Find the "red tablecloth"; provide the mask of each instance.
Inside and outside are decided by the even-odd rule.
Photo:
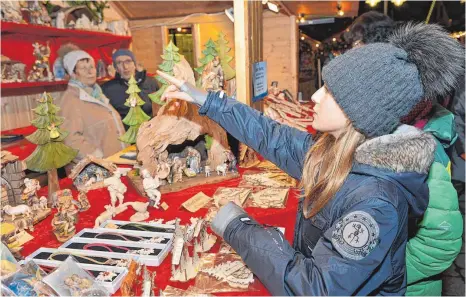
[[[161,199],[169,205],[168,211],[159,210],[151,207],[149,220],[158,218],[162,218],[167,221],[177,217],[181,219],[181,224],[188,224],[191,217],[202,217],[207,213],[207,209],[202,209],[193,214],[184,209],[180,209],[180,205],[186,200],[200,191],[212,197],[218,187],[237,187],[241,179],[238,178],[211,185],[198,186],[175,193],[163,194]],[[296,209],[297,211],[297,190],[291,191],[287,201],[287,207],[283,209],[272,209],[250,208],[246,209],[251,215],[261,223],[286,228],[285,237],[291,242],[293,237]],[[59,247],[62,243],[58,242],[51,230],[51,221],[56,210],[54,209],[51,215],[41,222],[35,225],[35,231],[31,233],[34,237],[34,239],[25,244],[22,252],[23,256],[27,256],[39,248],[44,247],[55,248]],[[104,188],[103,189],[93,190],[88,193],[88,198],[92,206],[88,211],[80,213],[76,230],[77,233],[84,228],[93,228],[95,219],[100,213],[104,211],[104,205],[110,204],[110,198],[108,190]],[[185,283],[169,281],[171,270],[170,272],[171,254],[163,262],[161,266],[153,268],[157,273],[156,283],[160,289],[164,289],[168,285],[174,286],[182,289],[186,289],[195,282],[192,281]],[[126,177],[122,177],[122,181],[127,185],[128,189],[125,195],[125,201],[146,201],[146,198],[139,196],[136,191],[129,183]],[[260,290],[240,293],[226,293],[217,295],[269,295],[268,291],[260,284]],[[71,180],[67,178],[60,181],[61,189],[68,188],[72,189],[75,200],[78,193],[72,184]],[[128,220],[131,215],[135,213],[131,207],[124,212],[116,216],[114,220]],[[219,239],[210,252],[218,252],[220,240]],[[42,188],[38,194],[41,195],[47,195],[47,188]],[[120,295],[118,290],[115,295]]]
[[[32,143],[25,139],[24,139],[8,144],[2,144],[2,150],[6,150],[19,157],[20,160],[24,160],[36,149],[36,145]],[[1,132],[2,135],[13,134],[30,135],[38,129],[33,126],[28,126],[24,127],[10,130],[6,130]]]

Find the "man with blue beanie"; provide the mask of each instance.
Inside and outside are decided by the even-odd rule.
[[[157,83],[154,78],[147,76],[146,70],[138,67],[133,52],[128,49],[119,49],[113,53],[112,58],[116,73],[115,78],[105,83],[102,87],[103,92],[110,101],[111,104],[118,112],[123,120],[129,111],[129,107],[124,105],[129,95],[126,92],[128,85],[128,81],[133,75],[138,85],[141,90],[139,95],[146,103],[141,107],[145,113],[152,116],[152,102],[148,96],[148,95],[157,91],[158,87]],[[125,124],[126,130],[128,128]]]

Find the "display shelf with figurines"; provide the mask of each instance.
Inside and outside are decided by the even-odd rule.
[[[111,59],[112,51],[118,48],[128,48],[132,40],[132,36],[121,36],[105,32],[63,29],[38,25],[17,23],[1,21],[0,31],[2,37],[0,41],[2,52],[2,69],[7,66],[9,75],[3,77],[3,70],[1,87],[3,96],[21,95],[25,92],[32,93],[38,91],[44,91],[44,87],[48,91],[63,91],[68,82],[64,77],[63,66],[58,74],[55,62],[59,60],[58,50],[63,44],[71,42],[89,53],[99,65],[100,69],[112,63]],[[45,53],[44,60],[38,60],[34,52],[33,44],[38,44],[46,50],[40,52]],[[53,76],[47,75],[40,77],[40,74],[47,64],[49,74],[53,72]],[[100,70],[98,82],[103,82],[111,76],[104,77]],[[4,58],[12,62],[4,64]],[[27,73],[31,74],[31,79],[27,79]],[[40,65],[36,65],[36,61],[42,61]]]

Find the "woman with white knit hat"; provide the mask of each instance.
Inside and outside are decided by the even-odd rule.
[[[63,63],[66,71],[70,76],[70,80],[67,89],[63,95],[60,104],[60,115],[65,117],[65,121],[62,127],[69,132],[69,136],[65,140],[66,144],[74,148],[80,150],[77,159],[81,159],[87,155],[92,155],[99,158],[111,156],[127,146],[117,139],[125,132],[119,113],[109,104],[109,99],[104,95],[100,87],[96,82],[96,69],[94,60],[87,52],[80,50],[74,50],[65,54],[63,58]]]

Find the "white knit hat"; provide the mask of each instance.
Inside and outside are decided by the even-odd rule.
[[[77,63],[79,61],[83,59],[89,59],[93,61],[94,63],[94,59],[86,52],[81,50],[76,50],[68,53],[64,56],[63,61],[64,66],[69,75],[71,75],[72,74]]]

